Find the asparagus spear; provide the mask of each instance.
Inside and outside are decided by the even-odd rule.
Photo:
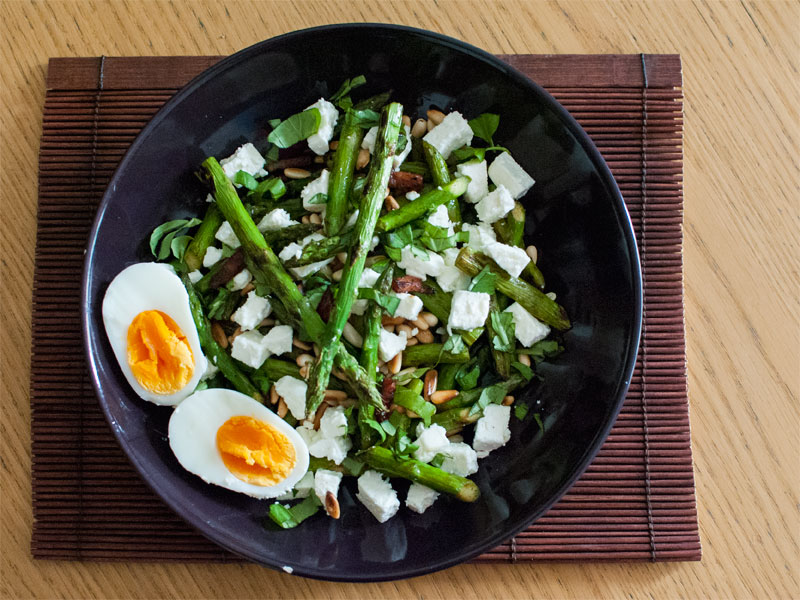
[[[371,244],[377,220],[385,197],[402,120],[402,105],[392,102],[383,109],[365,193],[353,233],[355,240],[349,251],[330,318],[319,342],[320,356],[312,366],[308,379],[307,413],[315,411],[324,398],[333,365],[333,358],[345,324],[350,314],[353,302],[356,298],[358,285]]]
[[[459,409],[472,406],[480,397],[484,388],[477,388],[460,392],[458,396],[449,401],[438,406],[438,411],[440,414],[447,412],[454,414],[454,409]],[[505,395],[511,394],[515,390],[525,385],[526,381],[521,375],[513,375],[506,380],[495,385],[502,386]]]
[[[504,243],[521,248],[524,248],[525,209],[519,202],[515,202],[515,206],[505,218],[495,223],[494,228],[498,238]],[[534,262],[530,261],[524,271],[527,277],[534,285],[540,289],[544,289],[545,285],[544,276]]]
[[[425,309],[435,315],[440,321],[445,322],[449,321],[450,310],[452,302],[452,294],[448,292],[444,292],[434,279],[428,279],[425,283],[426,286],[433,290],[433,293],[421,294],[415,294],[423,303]],[[467,345],[472,345],[480,336],[483,332],[483,328],[479,327],[469,331],[457,330]]]
[[[217,203],[221,211],[233,228],[245,252],[249,269],[256,279],[266,285],[284,306],[286,322],[306,332],[310,339],[321,339],[326,325],[285,270],[244,207],[235,190],[215,158],[211,157],[203,161],[203,166],[214,181]],[[352,385],[360,401],[382,408],[383,404],[380,394],[354,358],[337,341],[337,361]]]
[[[451,180],[450,174],[445,159],[437,149],[428,143],[423,141],[423,151],[432,177],[435,184],[444,188]],[[462,223],[460,208],[457,199],[454,198],[447,201],[446,205],[449,219],[455,223]]]
[[[538,289],[521,279],[509,276],[507,272],[498,266],[494,260],[480,253],[475,253],[468,247],[463,247],[456,260],[456,266],[469,275],[474,277],[486,266],[490,267],[491,272],[497,275],[496,286],[499,291],[516,301],[532,315],[546,324],[558,330],[568,330],[571,325],[565,310]]]
[[[428,344],[419,344],[406,348],[403,352],[403,364],[407,366],[428,365],[433,365],[437,363],[445,364],[454,363],[465,363],[469,361],[469,353],[466,349],[459,353],[442,352],[443,345],[438,343],[430,343]]]
[[[384,215],[378,220],[377,229],[383,232],[387,232],[397,228],[421,217],[440,205],[457,198],[465,192],[469,183],[469,177],[460,177],[443,186],[441,190],[437,189],[431,190],[400,208]]]
[[[475,502],[480,496],[480,490],[474,482],[466,478],[446,472],[440,469],[413,459],[404,459],[396,457],[390,449],[374,446],[360,453],[359,457],[364,459],[371,467],[391,477],[401,477],[419,483],[437,491],[452,495],[464,502]]]
[[[197,330],[200,343],[206,356],[233,385],[235,389],[263,403],[264,398],[245,374],[241,372],[232,359],[214,339],[211,331],[210,324],[205,315],[200,301],[188,276],[184,273],[181,278],[187,291],[191,313]]]
[[[339,235],[335,235],[319,240],[311,242],[304,247],[299,258],[293,258],[285,262],[285,267],[295,267],[309,264],[325,260],[334,256],[338,253],[347,250],[351,243],[353,236],[350,231]]]
[[[211,204],[208,208],[202,222],[184,254],[184,262],[190,270],[195,270],[201,268],[207,248],[214,242],[216,232],[223,222],[223,217],[219,210],[215,204]]]
[[[330,236],[339,234],[346,220],[346,215],[349,202],[349,195],[353,180],[353,175],[363,135],[362,129],[353,112],[348,109],[339,139],[339,144],[335,154],[330,180],[328,199],[325,218],[325,225],[326,233]]]
[[[360,362],[367,374],[374,379],[378,363],[378,356],[381,325],[383,309],[377,303],[371,303],[365,315],[364,334]],[[393,276],[394,267],[390,264],[384,271],[376,283],[375,288],[382,293],[386,293],[390,292]]]

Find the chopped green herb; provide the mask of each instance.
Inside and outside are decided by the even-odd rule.
[[[149,244],[151,252],[158,260],[164,260],[169,256],[172,249],[172,241],[177,237],[183,236],[192,228],[200,224],[202,219],[195,218],[190,219],[181,219],[168,221],[155,228],[150,237]]]
[[[489,267],[484,267],[473,279],[469,287],[469,291],[491,294],[495,293],[495,287],[497,278],[496,274],[492,273]]]
[[[514,368],[528,381],[529,381],[535,376],[535,372],[528,366],[522,363],[514,361],[511,365]]]
[[[234,184],[236,184],[244,187],[251,191],[257,189],[258,183],[254,177],[249,173],[240,169],[235,175],[233,180]]]
[[[294,114],[278,125],[268,136],[268,141],[280,148],[287,148],[301,141],[306,139],[318,131],[321,120],[320,111],[316,108],[312,108],[300,113]]]
[[[469,120],[469,125],[476,137],[480,138],[492,146],[494,145],[493,140],[493,136],[497,129],[499,124],[499,114],[484,113],[473,119]]]
[[[520,404],[516,404],[514,408],[514,414],[517,419],[521,421],[525,418],[529,411],[529,405],[522,403]]]
[[[513,352],[515,349],[515,326],[512,313],[506,312],[501,312],[497,310],[490,310],[491,327],[494,333],[492,339],[493,349],[503,352]]]

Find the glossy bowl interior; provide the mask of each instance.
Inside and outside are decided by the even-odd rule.
[[[358,581],[403,578],[441,569],[478,555],[528,526],[565,492],[587,466],[605,438],[619,410],[635,360],[641,320],[641,284],[638,259],[629,219],[615,182],[594,146],[565,110],[537,85],[494,57],[464,43],[429,32],[386,25],[341,25],[302,31],[271,39],[231,56],[195,79],[160,111],[131,146],[108,187],[88,244],[84,285],[84,333],[91,368],[100,403],[122,447],[148,484],[185,520],[218,544],[251,560],[277,568],[290,565],[294,573],[317,578]],[[502,115],[495,140],[507,147],[537,182],[524,201],[529,214],[528,234],[540,251],[540,267],[575,325],[564,337],[566,353],[538,368],[544,379],[520,394],[542,415],[544,433],[530,416],[521,423],[512,417],[512,441],[485,460],[475,478],[483,495],[474,505],[441,498],[422,516],[403,509],[387,523],[379,524],[355,499],[355,480],[349,481],[340,494],[341,520],[315,517],[293,530],[279,531],[262,526],[269,504],[205,484],[181,468],[169,448],[166,432],[171,410],[141,401],[126,384],[105,336],[100,307],[108,282],[128,264],[151,259],[145,242],[153,228],[168,219],[203,213],[205,192],[192,173],[206,156],[226,157],[241,143],[263,139],[267,119],[283,118],[332,93],[345,78],[364,73],[369,83],[357,93],[365,95],[391,89],[413,119],[431,107],[458,110],[470,118],[486,111]]]

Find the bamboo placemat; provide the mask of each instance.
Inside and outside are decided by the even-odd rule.
[[[554,560],[699,560],[701,554],[694,493],[686,379],[682,284],[682,79],[679,55],[507,55],[501,57],[547,88],[582,124],[605,157],[625,197],[640,247],[645,292],[643,334],[634,376],[616,426],[590,468],[566,496],[531,528],[479,558],[491,561]],[[39,165],[39,206],[33,305],[31,386],[33,498],[34,523],[31,546],[34,558],[86,560],[197,561],[239,560],[193,531],[160,502],[130,466],[105,421],[91,386],[80,337],[80,284],[85,244],[97,205],[114,168],[138,132],[165,101],[196,74],[218,61],[218,57],[108,58],[50,59]]]

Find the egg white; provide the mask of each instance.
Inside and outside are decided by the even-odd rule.
[[[113,279],[105,294],[102,307],[102,315],[108,339],[122,371],[134,391],[144,399],[159,405],[175,406],[193,392],[207,368],[207,361],[202,352],[197,331],[191,314],[188,295],[182,282],[170,266],[157,263],[138,263],[126,268]],[[148,310],[158,310],[168,315],[179,326],[186,338],[194,357],[194,370],[190,379],[182,389],[172,394],[156,394],[144,388],[137,380],[128,363],[127,335],[129,326],[138,314]]]
[[[170,419],[168,430],[170,447],[182,466],[208,483],[216,485],[257,498],[273,498],[288,492],[306,474],[309,464],[309,453],[305,443],[297,432],[287,423],[270,410],[250,397],[236,391],[225,389],[206,389],[192,394],[176,407]],[[294,447],[296,455],[295,466],[286,478],[273,486],[257,486],[238,479],[226,468],[216,443],[217,430],[233,416],[248,416],[269,424],[286,436]]]

